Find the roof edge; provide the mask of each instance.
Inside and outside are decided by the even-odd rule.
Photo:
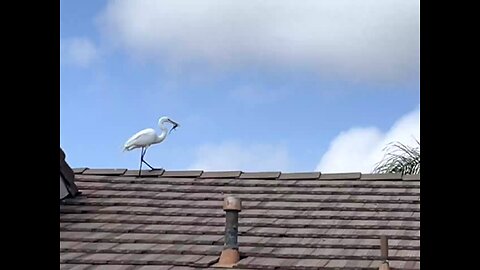
[[[226,178],[245,179],[267,179],[290,180],[349,180],[372,181],[420,181],[420,174],[407,175],[403,175],[399,173],[377,174],[355,172],[335,173],[322,173],[317,171],[305,172],[291,172],[269,171],[247,172],[236,170],[214,171],[192,170],[165,170],[157,171],[143,170],[142,173],[145,172],[145,177],[161,177],[190,178],[192,177],[204,179]],[[94,175],[117,176],[134,176],[138,174],[138,170],[131,170],[123,168],[96,168],[81,167],[77,168],[73,168],[73,172],[78,175]]]

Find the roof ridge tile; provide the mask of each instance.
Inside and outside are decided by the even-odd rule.
[[[162,173],[162,177],[199,177],[203,174],[203,170],[165,170],[163,174]]]
[[[398,173],[380,173],[382,174],[376,173],[370,173],[368,174],[362,174],[360,180],[402,180],[402,174]]]
[[[351,172],[347,173],[321,173],[320,178],[320,180],[358,180],[361,178],[362,174],[359,172]]]
[[[142,170],[141,176],[146,178],[149,177],[158,177],[162,175],[166,171],[163,169],[157,169],[155,170]],[[122,175],[125,176],[138,176],[139,172],[139,170],[128,170]]]
[[[321,174],[320,172],[290,172],[288,173],[281,173],[281,174],[278,179],[291,180],[302,180],[319,179]]]
[[[279,171],[262,171],[260,172],[242,172],[242,174],[238,177],[241,179],[278,179],[281,174],[281,172]]]
[[[201,178],[237,178],[244,172],[240,171],[235,171],[231,170],[233,171],[204,171],[200,177]]]
[[[72,169],[75,174],[82,174],[84,171],[90,169],[87,167],[81,167],[77,168],[72,168]]]
[[[124,168],[108,169],[98,168],[90,169],[90,168],[83,171],[82,174],[87,175],[112,175],[112,176],[122,175],[128,170]]]
[[[411,175],[404,175],[402,176],[402,180],[407,181],[420,181],[420,174],[413,174]]]

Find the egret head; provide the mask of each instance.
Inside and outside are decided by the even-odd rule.
[[[177,128],[179,125],[178,123],[174,121],[170,118],[166,116],[159,118],[159,125],[161,125],[166,122],[168,122],[172,124],[173,126],[169,133],[173,130]]]

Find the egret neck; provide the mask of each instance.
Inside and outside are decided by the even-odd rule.
[[[166,137],[168,133],[168,129],[167,128],[163,126],[163,122],[160,126],[160,128],[162,131],[162,133],[156,138],[155,143],[159,143],[163,141]]]

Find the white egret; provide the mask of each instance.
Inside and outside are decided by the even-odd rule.
[[[158,124],[162,132],[159,136],[154,129],[150,128],[145,129],[138,132],[131,137],[126,142],[124,146],[124,151],[130,151],[137,148],[141,148],[140,164],[139,173],[140,178],[141,174],[142,163],[144,163],[153,170],[154,168],[147,163],[144,159],[145,154],[147,150],[151,145],[160,143],[165,140],[168,134],[180,125],[168,117],[164,116],[159,119]],[[172,128],[169,133],[167,129],[163,124],[167,122],[173,124]]]

